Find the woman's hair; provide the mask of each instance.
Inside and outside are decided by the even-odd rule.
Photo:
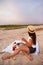
[[[29,36],[32,38],[33,42],[33,44],[36,44],[36,36],[35,32],[33,33],[28,32]]]

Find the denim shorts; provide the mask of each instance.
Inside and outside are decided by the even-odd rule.
[[[29,47],[28,47],[30,51],[30,53],[35,53],[36,49],[37,48]]]

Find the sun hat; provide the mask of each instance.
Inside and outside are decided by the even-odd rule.
[[[34,33],[35,31],[34,26],[29,25],[28,27],[27,25],[27,31],[30,33]]]

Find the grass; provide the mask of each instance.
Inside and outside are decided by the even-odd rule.
[[[24,28],[28,25],[0,25],[0,29],[1,28],[5,30],[7,30],[14,29]]]
[[[43,24],[25,24],[21,25],[0,25],[0,29],[8,30],[13,29],[18,29],[27,27],[29,25],[37,26],[42,25],[43,25]]]

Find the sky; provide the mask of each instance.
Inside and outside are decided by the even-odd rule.
[[[7,24],[43,24],[43,0],[0,0],[0,25]]]

